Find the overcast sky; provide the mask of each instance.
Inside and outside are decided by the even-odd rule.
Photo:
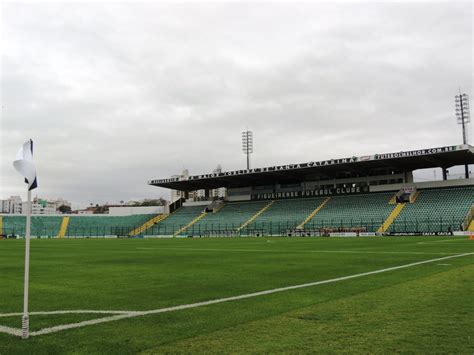
[[[245,167],[245,158],[241,151],[241,131],[247,127],[254,132],[255,147],[251,165],[257,167],[457,144],[461,143],[461,131],[454,118],[454,97],[460,87],[472,97],[472,2],[427,2],[415,4],[353,3],[244,3],[197,3],[161,4],[148,3],[2,4],[0,33],[2,37],[0,149],[0,198],[16,195],[26,196],[23,182],[13,169],[12,161],[20,145],[31,137],[34,141],[39,184],[38,195],[45,197],[63,197],[73,202],[75,207],[96,203],[169,196],[168,191],[146,185],[148,179],[169,177],[187,167],[192,174],[209,173],[220,163],[226,171]]]

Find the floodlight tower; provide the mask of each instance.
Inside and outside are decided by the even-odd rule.
[[[251,169],[250,168],[250,156],[253,152],[253,132],[247,130],[247,131],[242,132],[242,148],[243,152],[247,157],[247,170]]]
[[[466,93],[460,94],[455,96],[455,108],[457,120],[458,124],[462,124],[463,144],[467,144],[467,136],[466,125],[470,122],[469,99]],[[469,169],[467,163],[465,166],[465,178],[469,178]]]

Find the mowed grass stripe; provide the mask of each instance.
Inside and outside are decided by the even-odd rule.
[[[368,249],[377,251],[413,251],[463,253],[474,251],[474,243],[466,240],[455,245],[450,243],[433,243],[429,245],[416,245],[419,241],[444,240],[438,237],[404,237],[374,239],[268,238],[272,243],[265,242],[266,238],[235,238],[168,240],[40,240],[32,242],[32,310],[91,309],[118,309],[127,310],[131,308],[144,310],[188,303],[320,279],[326,279],[419,261],[422,257],[415,255],[373,254],[333,254],[291,253],[295,249]],[[97,353],[106,354],[133,353],[182,339],[273,316],[304,307],[362,292],[411,280],[472,263],[473,257],[451,259],[452,266],[439,266],[434,263],[419,267],[313,287],[203,307],[134,318],[33,338],[26,342],[6,334],[0,334],[0,353]],[[6,312],[21,310],[21,300],[23,268],[23,243],[19,241],[0,241],[0,267],[2,268],[0,310]],[[136,247],[193,246],[204,248],[256,248],[286,248],[289,253],[254,253],[202,252],[165,250],[147,253],[137,252]],[[455,309],[465,309],[466,304],[455,304]]]
[[[56,326],[32,332],[30,336],[35,336],[53,333],[66,330],[71,329],[129,318],[133,318],[152,314],[156,314],[176,311],[205,306],[232,301],[236,301],[244,299],[268,295],[276,293],[299,289],[348,280],[387,272],[403,269],[426,264],[445,260],[473,255],[473,253],[466,253],[439,258],[421,261],[417,262],[364,273],[340,277],[338,278],[313,282],[304,284],[290,286],[235,296],[190,304],[171,307],[140,312],[135,311],[130,313],[117,315],[75,323]]]
[[[390,248],[403,246],[410,238],[401,239],[383,238],[377,240],[305,239],[285,238],[274,243],[265,243],[259,238],[220,238],[222,239],[173,240],[124,240],[74,240],[72,246],[69,241],[43,240],[32,244],[42,248],[32,255],[32,293],[50,299],[46,309],[40,303],[35,305],[36,298],[32,299],[32,310],[83,309],[92,305],[98,309],[130,309],[129,299],[143,298],[143,303],[154,304],[157,308],[171,306],[294,284],[310,282],[316,279],[328,279],[346,275],[348,269],[355,273],[408,263],[419,260],[416,253],[386,258],[385,254],[375,257],[366,252],[352,255],[320,255],[316,253],[293,253],[294,249],[303,243],[309,248],[349,246],[377,248],[388,252]],[[287,247],[287,253],[257,252],[247,255],[243,252],[230,253],[211,251],[196,252],[189,250],[181,252],[163,249],[144,255],[133,250],[137,245],[151,245],[159,248],[170,244],[196,246],[226,245],[230,247],[242,245],[265,245],[276,244]],[[7,271],[0,282],[6,283],[5,298],[0,299],[0,310],[12,311],[21,309],[21,297],[7,297],[11,293],[21,294],[22,262],[21,256],[8,260],[9,253],[2,254],[1,248],[9,242],[0,244],[0,263]],[[452,249],[435,245],[429,248],[422,247],[427,252],[459,253],[461,248]],[[143,306],[136,309],[146,310],[151,308]],[[88,290],[101,291],[94,294]],[[409,247],[414,248],[412,239]],[[16,243],[19,250],[22,243]]]
[[[232,252],[236,253],[243,252],[252,252],[265,253],[269,252],[286,253],[333,253],[366,254],[400,254],[423,255],[453,255],[457,253],[450,252],[452,253],[440,252],[420,252],[398,251],[384,251],[362,250],[292,250],[266,249],[240,249],[234,248],[230,249],[216,248],[200,248],[178,247],[162,247],[158,248],[148,247],[137,247],[136,250],[164,250],[185,251],[208,252],[206,251],[228,252]]]
[[[32,297],[32,310],[83,309],[92,305],[97,309],[129,310],[131,298],[139,311],[150,309],[150,305],[160,308],[230,296],[289,285],[310,282],[316,279],[329,279],[347,275],[349,270],[355,273],[408,263],[419,260],[415,255],[404,255],[388,257],[382,254],[376,257],[363,253],[351,255],[294,254],[291,249],[300,244],[300,240],[287,238],[278,243],[288,247],[288,253],[227,253],[183,251],[183,253],[165,249],[157,251],[157,255],[138,255],[132,246],[141,245],[169,245],[159,240],[82,240],[71,245],[66,241],[44,240],[34,243],[43,247],[32,255],[32,271],[31,292],[41,297]],[[20,256],[16,262],[16,274],[10,271],[0,282],[5,282],[6,297],[0,300],[0,310],[12,311],[21,309],[21,297],[8,297],[9,293],[21,294],[22,261]],[[174,240],[170,242],[176,245],[214,245],[233,245],[262,243],[259,238],[230,240]],[[360,242],[353,240],[336,241],[327,239],[321,244],[328,246],[338,245],[361,246]],[[392,240],[383,240],[379,247],[388,248],[395,245]],[[319,239],[309,239],[304,244],[321,243]],[[46,307],[39,301],[44,298],[49,300]],[[10,267],[15,264],[1,258]],[[367,241],[363,241],[362,245],[372,245]],[[23,243],[17,243],[18,248]]]
[[[393,285],[323,302],[307,307],[275,316],[240,324],[204,334],[186,338],[144,350],[141,355],[157,353],[286,353],[290,352],[347,353],[445,353],[472,354],[474,350],[474,338],[472,334],[472,317],[474,310],[470,293],[474,290],[474,265],[467,265]]]

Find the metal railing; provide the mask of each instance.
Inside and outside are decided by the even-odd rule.
[[[239,230],[239,227],[245,222],[231,223],[201,223],[194,225],[179,234],[183,236],[195,236],[199,237],[214,236],[280,236],[322,234],[326,231],[349,231],[376,232],[384,222],[384,218],[370,219],[334,219],[310,221],[302,229],[297,227],[301,221],[287,222],[255,222]],[[414,219],[398,218],[385,233],[448,233],[466,229],[464,218],[432,217],[434,218]],[[92,226],[76,227],[70,226],[65,234],[65,238],[84,237],[106,237],[110,236],[121,237],[128,237],[130,232],[142,225],[132,225],[130,226]],[[172,236],[187,224],[168,225],[159,223],[142,232],[140,236]],[[54,227],[37,228],[33,226],[31,234],[35,237],[57,237],[60,228]],[[10,226],[3,224],[3,236],[22,236],[26,233],[24,226]]]

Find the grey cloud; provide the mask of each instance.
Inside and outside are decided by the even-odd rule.
[[[255,132],[255,152],[251,162],[259,166],[460,143],[460,131],[454,120],[453,99],[460,85],[469,94],[472,88],[472,5],[468,3],[433,3],[420,4],[342,3],[289,3],[109,4],[77,3],[72,5],[50,4],[4,4],[1,24],[4,46],[1,68],[1,87],[0,198],[19,193],[24,186],[11,167],[11,160],[20,144],[29,137],[35,138],[41,195],[65,197],[80,205],[166,195],[167,191],[146,186],[147,179],[170,176],[187,167],[193,174],[210,172],[219,162],[228,170],[242,167],[246,163],[240,149],[240,132],[247,126]]]

